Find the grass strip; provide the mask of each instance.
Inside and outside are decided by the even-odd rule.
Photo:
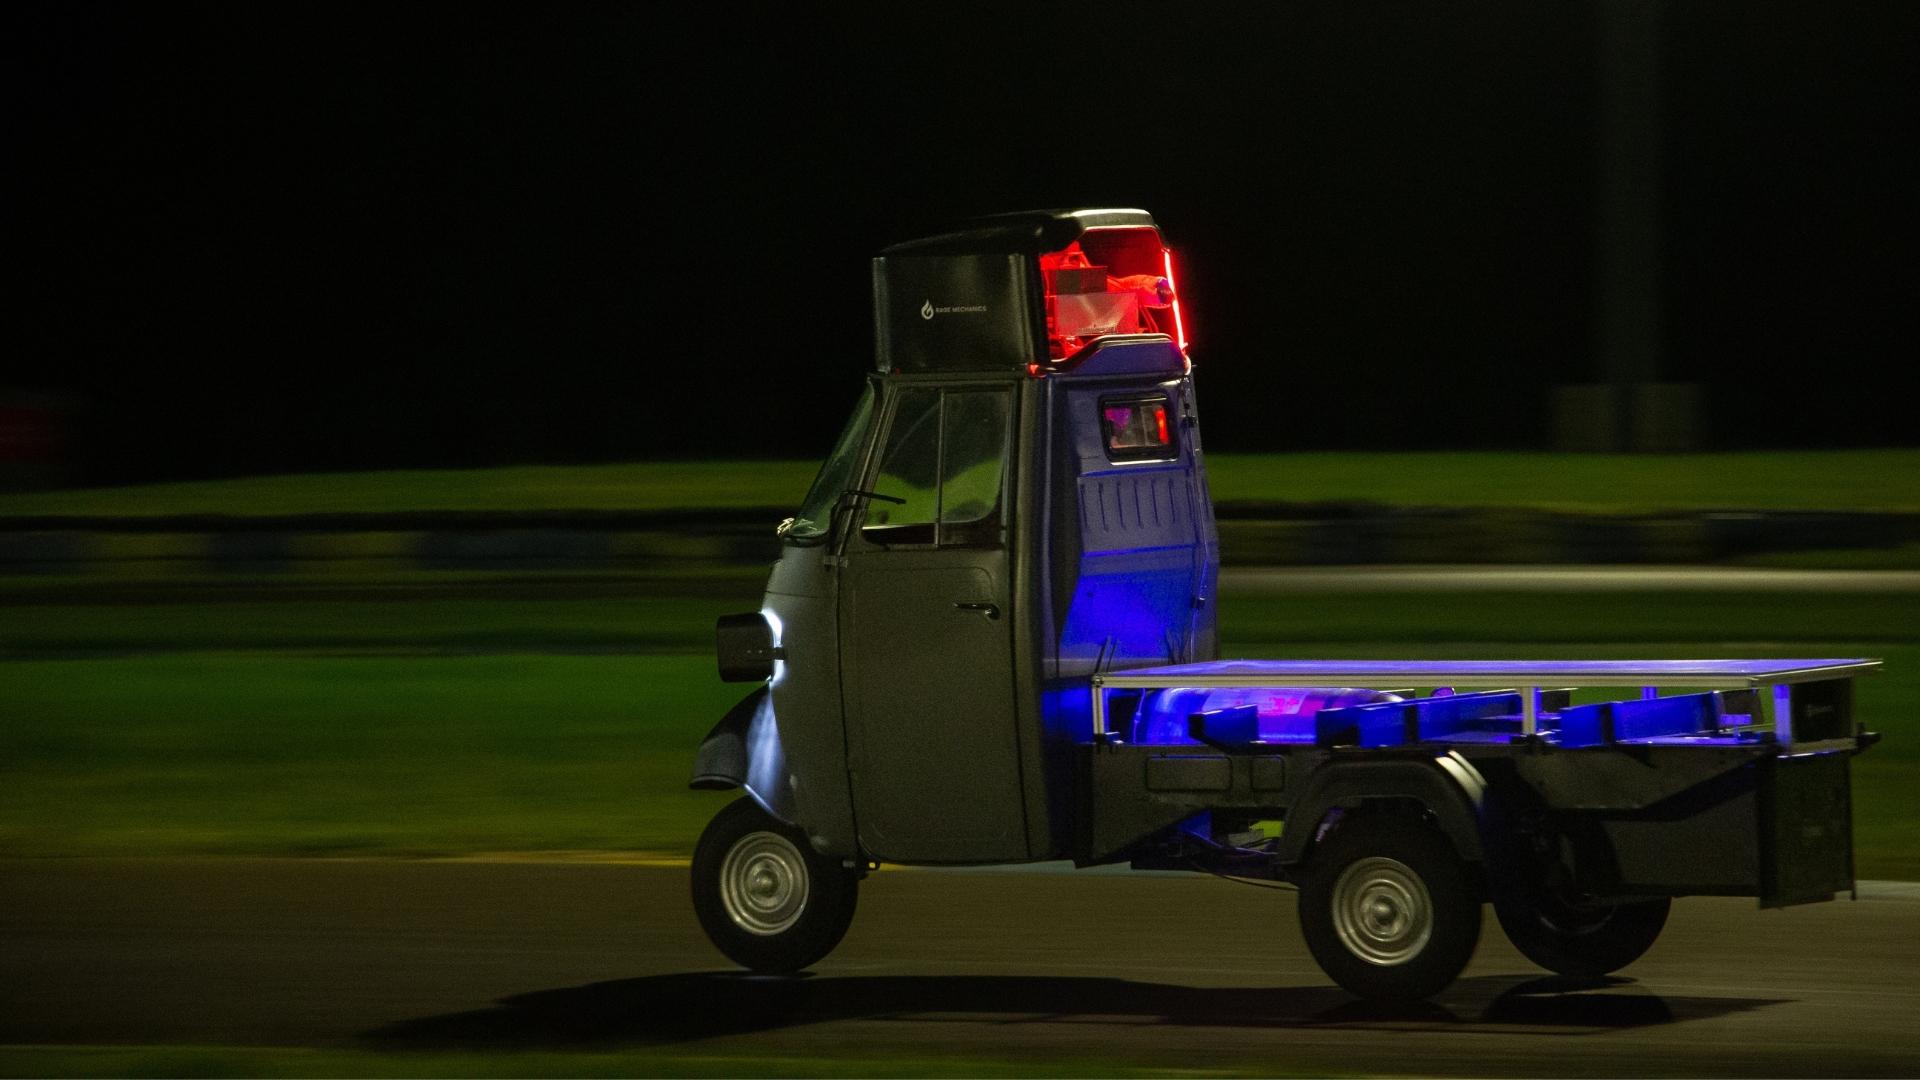
[[[717,682],[706,656],[327,657],[268,654],[183,654],[70,661],[21,661],[3,665],[9,688],[0,730],[0,856],[169,854],[448,855],[479,852],[605,850],[683,853],[727,795],[686,790],[692,750],[741,689]],[[1881,647],[1890,673],[1861,681],[1857,710],[1888,738],[1856,763],[1855,805],[1860,874],[1870,878],[1920,878],[1920,786],[1912,783],[1918,749],[1912,717],[1920,714],[1920,646]],[[1514,656],[1515,647],[1499,643],[1420,647],[1372,643],[1285,649],[1289,656],[1422,656],[1443,658]],[[1682,657],[1707,649],[1563,645],[1528,647],[1525,654],[1545,658]],[[1714,655],[1757,656],[1778,652],[1766,646],[1717,646]],[[1817,652],[1842,655],[1855,651],[1835,642]]]
[[[740,692],[714,678],[710,658],[685,656],[337,657],[215,653],[6,664],[9,689],[0,730],[0,852],[13,855],[108,854],[456,854],[480,851],[583,849],[683,851],[724,796],[689,792],[685,785],[694,746]]]
[[[1208,454],[1209,478],[1216,500],[1301,503],[1360,502],[1408,506],[1526,507],[1581,512],[1636,512],[1714,509],[1920,511],[1920,448],[1659,455],[1524,453],[1386,453]],[[0,495],[0,515],[280,515],[435,511],[634,510],[796,506],[818,465],[810,460],[682,461],[570,466],[525,466],[478,470],[416,470],[271,476]]]
[[[0,743],[0,854],[301,854],[458,855],[478,852],[599,850],[683,853],[724,796],[686,791],[685,776],[699,739],[744,689],[717,681],[709,654],[714,615],[753,607],[755,596],[741,595],[534,599],[410,590],[388,596],[202,603],[12,603],[0,625]],[[1224,596],[1223,639],[1228,656],[1498,658],[1873,656],[1887,660],[1886,672],[1859,682],[1858,715],[1889,737],[1855,765],[1861,875],[1920,879],[1920,749],[1911,718],[1920,714],[1920,597],[1900,594],[1318,594]]]
[[[1406,506],[1524,507],[1575,512],[1635,513],[1668,510],[1746,509],[1920,510],[1920,449],[1852,451],[1795,451],[1671,455],[1527,453],[1310,453],[1273,455],[1207,454],[1212,495],[1218,501],[1365,502]]]
[[[298,594],[258,591],[243,599],[194,600],[191,590],[162,601],[111,603],[112,586],[79,603],[69,593],[43,603],[30,593],[12,595],[0,623],[0,656],[74,656],[182,651],[485,652],[711,652],[716,616],[759,607],[761,581],[740,579],[701,595],[645,594],[620,584],[541,597],[537,586],[458,583]],[[1384,643],[1379,650],[1489,641],[1522,646],[1560,642],[1683,645],[1694,643],[1710,655],[1717,642],[1767,642],[1804,656],[1807,642],[1920,643],[1920,594],[1610,592],[1569,594],[1506,592],[1224,594],[1220,602],[1222,639],[1229,653],[1285,655],[1315,644]]]

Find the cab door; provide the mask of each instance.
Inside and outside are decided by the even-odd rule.
[[[1007,515],[1013,392],[1009,386],[895,386],[860,514],[846,541],[840,597],[843,694],[848,719],[849,769],[861,846],[877,858],[907,862],[966,862],[1020,859],[1027,856],[1013,679]]]

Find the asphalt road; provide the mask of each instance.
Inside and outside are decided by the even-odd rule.
[[[1656,949],[1616,980],[1582,983],[1544,978],[1509,948],[1490,918],[1477,958],[1462,980],[1432,1004],[1389,1011],[1357,1004],[1321,977],[1297,936],[1292,894],[1200,878],[1095,873],[887,871],[868,878],[848,941],[809,978],[771,979],[735,975],[705,942],[689,913],[683,869],[599,864],[334,861],[43,861],[0,862],[0,1044],[179,1044],[392,1049],[564,1050],[651,1047],[726,1060],[743,1073],[761,1056],[832,1058],[845,1052],[994,1058],[1045,1070],[1077,1059],[1197,1072],[1228,1067],[1285,1073],[1612,1075],[1917,1075],[1920,1057],[1920,885],[1870,886],[1862,899],[1766,913],[1741,900],[1685,900]]]

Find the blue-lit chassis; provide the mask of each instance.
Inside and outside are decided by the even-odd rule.
[[[1422,789],[1423,812],[1490,878],[1527,861],[1523,849],[1543,837],[1565,842],[1563,888],[1600,903],[1656,896],[1741,895],[1775,906],[1824,900],[1853,887],[1848,758],[1873,738],[1855,733],[1851,678],[1877,669],[1877,662],[1847,659],[1520,662],[1216,661],[1096,675],[1091,686],[1093,743],[1085,750],[1083,861],[1128,857],[1138,867],[1231,869],[1238,874],[1286,878],[1306,860],[1313,833],[1330,816]],[[1218,844],[1219,828],[1195,813],[1252,819],[1269,812],[1309,828],[1288,828],[1277,843],[1239,852]],[[1313,687],[1443,688],[1439,694],[1312,709]],[[1169,828],[1143,843],[1139,838],[1157,819]],[[1375,785],[1361,778],[1391,771],[1400,779]],[[1290,710],[1260,709],[1277,695]],[[1617,701],[1622,687],[1638,689],[1640,695]]]

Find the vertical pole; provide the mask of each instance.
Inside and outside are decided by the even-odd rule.
[[[1525,687],[1521,689],[1522,703],[1522,729],[1521,734],[1525,737],[1532,737],[1537,733],[1538,723],[1538,700],[1539,692],[1537,687]]]
[[[1643,450],[1651,435],[1640,388],[1658,380],[1663,342],[1661,192],[1662,181],[1659,67],[1662,13],[1660,0],[1597,0],[1599,89],[1596,134],[1597,198],[1595,258],[1596,348],[1613,407],[1612,449]]]
[[[1782,746],[1791,745],[1793,741],[1791,696],[1791,687],[1787,684],[1779,684],[1771,688],[1772,719],[1776,740]]]
[[[1091,680],[1093,734],[1097,740],[1106,735],[1106,704],[1104,686],[1104,681],[1100,675],[1094,675]]]

